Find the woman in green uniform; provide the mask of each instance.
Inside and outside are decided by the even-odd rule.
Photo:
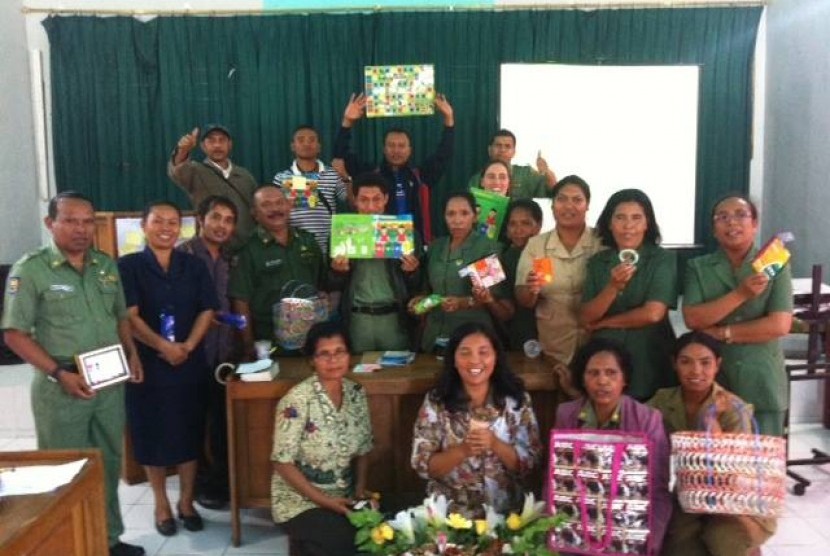
[[[634,371],[628,393],[639,401],[649,399],[658,388],[676,384],[671,369],[671,349],[675,336],[668,319],[668,310],[676,306],[677,294],[676,256],[659,246],[660,233],[651,202],[645,193],[636,189],[626,189],[617,192],[610,197],[597,222],[597,232],[607,249],[596,254],[588,262],[580,315],[580,322],[596,336],[614,339],[627,347],[634,359]]]
[[[703,331],[724,342],[722,370],[719,380],[724,386],[754,406],[756,419],[763,434],[782,435],[785,410],[787,406],[787,384],[783,353],[777,339],[789,332],[792,320],[792,292],[790,268],[786,266],[772,278],[751,268],[758,251],[754,244],[759,224],[757,207],[745,197],[733,195],[716,202],[713,212],[714,235],[719,245],[717,252],[690,260],[685,275],[683,313],[686,324],[690,329]]]
[[[470,278],[461,276],[458,272],[471,263],[493,254],[498,254],[500,249],[497,243],[473,231],[476,220],[475,201],[469,192],[456,192],[447,199],[444,213],[449,235],[435,239],[429,246],[426,261],[428,292],[442,296],[442,303],[426,315],[426,324],[421,344],[422,350],[428,352],[434,349],[436,339],[440,337],[448,338],[453,330],[460,324],[473,321],[493,326],[492,317],[505,322],[513,316],[513,304],[505,298],[504,288],[506,281],[489,288],[474,287]],[[420,295],[410,300],[409,308],[414,314],[415,308],[424,296]]]

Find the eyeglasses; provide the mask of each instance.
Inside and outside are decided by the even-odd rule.
[[[319,360],[328,360],[326,361],[338,360],[349,356],[349,352],[344,349],[339,349],[332,352],[321,352],[313,354],[313,358]]]
[[[732,221],[742,222],[753,217],[752,212],[742,211],[737,211],[734,213],[720,212],[716,213],[713,217],[714,221],[718,223],[728,223]]]

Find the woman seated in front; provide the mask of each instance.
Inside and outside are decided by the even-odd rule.
[[[709,429],[714,432],[747,432],[751,430],[752,406],[715,382],[721,363],[720,343],[710,336],[701,332],[689,332],[678,338],[674,352],[674,364],[680,386],[658,390],[648,404],[662,412],[666,432]],[[683,513],[676,501],[662,553],[667,556],[741,556],[753,554],[775,531],[776,520],[742,516]]]
[[[541,446],[538,427],[529,396],[522,381],[508,366],[504,349],[493,330],[487,325],[472,322],[460,325],[452,332],[436,388],[426,395],[414,428],[411,464],[418,474],[427,480],[427,494],[445,495],[450,504],[450,511],[457,511],[469,516],[483,516],[482,504],[486,504],[501,512],[520,508],[523,500],[522,478],[539,463]]]
[[[276,409],[272,458],[274,471],[271,486],[273,519],[284,527],[291,540],[292,554],[338,556],[354,555],[354,529],[346,517],[353,500],[366,498],[367,458],[373,443],[367,397],[364,387],[344,377],[349,370],[350,350],[347,334],[339,323],[317,323],[309,331],[304,349],[314,371],[312,375],[292,388],[280,401]]]
[[[613,430],[643,433],[651,445],[654,477],[650,494],[652,529],[652,546],[659,551],[671,513],[671,501],[668,489],[669,465],[669,446],[660,413],[624,394],[632,375],[632,357],[625,347],[611,339],[594,338],[576,352],[572,365],[574,385],[584,393],[582,398],[558,405],[555,429],[576,429]]]

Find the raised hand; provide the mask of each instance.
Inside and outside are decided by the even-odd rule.
[[[367,102],[364,92],[356,95],[352,94],[344,111],[342,123],[343,127],[350,127],[365,114],[366,102]]]
[[[443,94],[437,94],[434,101],[435,108],[443,115],[445,128],[454,126],[454,112],[452,106]]]
[[[549,170],[549,166],[542,154],[540,149],[537,153],[536,163],[536,167],[539,173],[546,174]]]
[[[198,143],[199,132],[199,128],[197,126],[188,134],[183,135],[178,142],[177,146],[180,151],[188,152],[195,148]]]

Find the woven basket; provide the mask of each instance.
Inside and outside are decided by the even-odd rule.
[[[753,434],[695,432],[685,431],[671,434],[672,453],[679,502],[684,511],[691,513],[744,515],[763,517],[777,517],[782,513],[786,491],[786,444],[783,438]]]

